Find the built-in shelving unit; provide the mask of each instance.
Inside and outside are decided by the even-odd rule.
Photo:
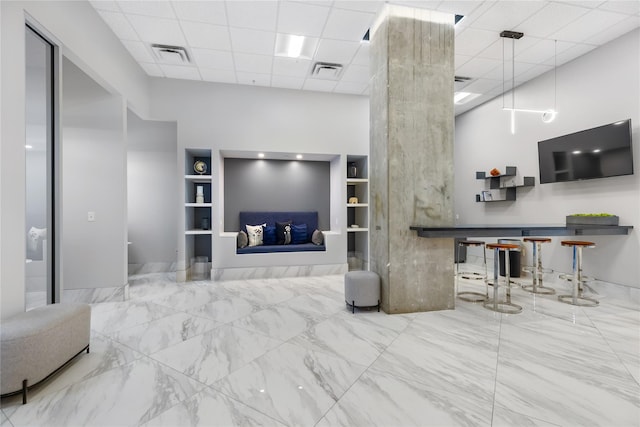
[[[507,166],[504,173],[497,175],[488,175],[484,172],[476,172],[476,179],[481,180],[489,181],[489,189],[484,191],[480,194],[476,194],[476,202],[494,202],[515,201],[517,189],[525,187],[533,187],[535,184],[535,177],[531,177],[527,176],[523,177],[522,183],[516,183],[517,168],[513,166]],[[484,196],[487,193],[491,195],[490,199]]]
[[[347,190],[347,227],[348,253],[349,269],[353,270],[361,269],[368,270],[369,232],[369,191],[368,168],[368,160],[366,156],[347,156],[347,178],[346,182]],[[357,203],[353,203],[353,198],[357,198]]]
[[[184,206],[185,210],[185,224],[184,228],[185,242],[185,262],[188,267],[187,279],[194,278],[202,279],[203,271],[209,272],[212,253],[212,185],[211,150],[201,149],[185,149],[185,174],[184,178],[185,192]],[[198,174],[194,169],[195,162],[204,162],[207,170]],[[198,272],[192,271],[195,260],[199,261]],[[206,256],[207,266],[203,269],[202,262]]]

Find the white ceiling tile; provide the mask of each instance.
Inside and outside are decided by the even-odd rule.
[[[545,7],[519,25],[518,31],[524,32],[525,36],[527,35],[544,38],[556,32],[589,11],[587,8],[558,3],[548,3]]]
[[[455,59],[455,68],[456,70],[461,66],[467,62],[473,57],[471,56],[455,54],[454,61]]]
[[[302,89],[304,82],[305,78],[287,76],[273,75],[271,82],[271,86],[274,87],[293,89]]]
[[[515,49],[516,58],[520,52],[524,52],[538,43],[542,39],[525,36],[518,40],[499,37],[496,41],[477,55],[479,57],[491,59],[503,60],[503,53],[504,55],[504,59],[511,59],[514,47]],[[504,52],[502,51],[504,46]]]
[[[129,22],[123,14],[119,13],[104,11],[99,11],[99,13],[102,18],[112,30],[119,39],[130,40],[139,40],[138,34],[136,32]]]
[[[455,37],[455,52],[458,54],[473,56],[485,49],[499,39],[499,32],[474,29],[475,28],[468,28]]]
[[[265,74],[270,74],[272,71],[272,56],[264,55],[234,53],[234,60],[236,71]]]
[[[495,80],[491,79],[479,78],[469,83],[464,89],[467,92],[483,94],[498,87],[502,88],[502,81]]]
[[[280,5],[278,20],[278,32],[298,35],[302,35],[318,37],[320,36],[325,25],[330,10],[328,7],[324,7],[287,1],[282,1]]]
[[[535,78],[549,71],[553,70],[554,67],[551,65],[533,65],[530,69],[521,73],[516,76],[516,80],[527,81]]]
[[[142,68],[148,75],[160,77],[164,77],[164,75],[161,69],[157,64],[153,63],[139,63],[139,64]]]
[[[96,10],[100,10],[116,12],[121,12],[121,10],[118,6],[117,2],[116,1],[108,0],[89,0],[91,4]]]
[[[582,7],[590,9],[596,8],[603,4],[607,0],[551,0],[557,3],[564,3],[569,5]],[[617,1],[619,0],[614,0]]]
[[[512,30],[517,31],[519,24],[544,7],[545,3],[540,1],[504,1],[502,2],[495,2],[491,8],[474,21],[472,25],[473,28],[492,30],[499,28],[503,30]]]
[[[242,84],[260,86],[270,86],[271,82],[271,78],[269,74],[250,73],[242,72],[236,72],[238,83]]]
[[[501,66],[502,62],[497,60],[481,58],[474,58],[464,64],[460,67],[456,69],[456,74],[462,76],[474,78],[478,78],[486,74],[497,67]]]
[[[182,46],[187,44],[177,20],[149,17],[137,15],[127,15],[128,20],[136,29],[142,41],[153,43]]]
[[[171,78],[185,79],[192,80],[201,80],[201,77],[196,67],[187,66],[169,65],[160,65],[160,67],[164,73],[166,77]]]
[[[370,43],[365,42],[361,42],[358,50],[352,60],[352,64],[363,65],[369,65],[369,61]]]
[[[367,85],[370,79],[369,72],[369,67],[360,65],[350,65],[343,72],[341,78],[341,82],[352,82],[363,83]]]
[[[277,2],[271,1],[226,1],[229,26],[234,27],[245,28],[271,31],[275,31],[276,26],[278,6]]]
[[[320,61],[343,64],[349,64],[354,57],[356,52],[360,46],[360,42],[350,42],[325,39],[321,39],[316,53],[315,60]]]
[[[133,58],[138,62],[155,63],[155,58],[144,43],[137,41],[121,40],[126,49],[130,52]]]
[[[367,89],[368,85],[367,83],[354,82],[346,81],[341,81],[335,86],[334,90],[335,92],[346,93],[356,94],[360,95]]]
[[[601,9],[623,13],[631,15],[640,15],[640,2],[636,0],[627,1],[617,0],[615,1],[607,1],[602,3],[599,7]]]
[[[231,41],[234,52],[259,54],[266,55],[274,55],[275,39],[275,33],[256,30],[234,28],[230,28],[231,36]]]
[[[331,92],[335,87],[337,83],[336,81],[307,78],[302,89],[316,91]]]
[[[225,7],[225,2],[221,1],[184,1],[174,1],[173,6],[176,14],[179,19],[199,22],[203,22],[215,25],[227,25],[227,21]]]
[[[521,53],[516,53],[516,60],[522,62],[533,63],[537,63],[549,65],[553,65],[554,61],[554,57],[557,52],[558,54],[567,49],[575,46],[575,43],[559,41],[556,42],[550,39],[543,39],[538,41],[535,45],[527,49]]]
[[[154,0],[154,1],[127,1],[118,1],[120,7],[125,14],[134,14],[154,17],[175,19],[175,15],[172,7],[169,1]]]
[[[311,61],[309,60],[281,57],[274,57],[273,66],[273,74],[283,76],[305,78],[310,72]]]
[[[184,33],[190,46],[196,48],[202,48],[220,50],[231,50],[231,46],[228,29],[226,26],[209,25],[209,24],[185,21],[181,21],[181,25]]]
[[[382,0],[358,0],[354,1],[348,0],[339,0],[334,3],[334,7],[336,8],[366,12],[377,14],[381,9],[386,1]]]
[[[512,78],[513,73],[512,71],[513,65],[511,61],[507,61],[504,65],[504,69],[502,63],[497,67],[482,76],[482,77],[490,79],[498,80],[502,81],[503,77],[510,82]],[[516,77],[529,70],[536,65],[534,64],[525,63],[516,61],[515,64],[515,75]]]
[[[481,1],[442,1],[436,10],[461,15],[467,15],[471,14],[480,7],[483,2]]]
[[[464,14],[464,18],[455,25],[456,34],[468,27],[472,27],[474,22],[478,19],[494,5],[494,1],[483,1],[474,11],[472,14]]]
[[[225,51],[202,49],[195,48],[191,50],[194,57],[194,61],[197,66],[201,68],[214,68],[234,71],[234,67],[233,56],[231,52]]]
[[[607,29],[602,31],[596,35],[584,41],[587,43],[590,44],[602,45],[621,36],[622,35],[635,29],[640,27],[640,16],[635,16],[628,18],[616,25]]]
[[[231,70],[214,69],[206,68],[200,68],[200,72],[203,80],[212,82],[231,83],[237,83],[235,72]]]
[[[626,15],[616,13],[597,10],[591,10],[586,14],[564,27],[559,31],[551,35],[555,39],[576,42],[580,42],[588,38],[595,36],[600,32],[601,28],[607,28],[615,25],[625,19]]]
[[[325,38],[360,42],[370,27],[375,17],[372,13],[368,13],[353,11],[339,9],[333,8],[328,19],[322,35]]]

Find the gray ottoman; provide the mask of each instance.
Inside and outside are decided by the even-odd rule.
[[[380,312],[380,280],[377,273],[369,271],[352,271],[345,274],[345,302],[352,307],[352,313],[355,313],[355,307],[367,307],[376,306]]]

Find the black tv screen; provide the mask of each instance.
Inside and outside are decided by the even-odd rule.
[[[629,119],[538,142],[540,184],[600,178],[633,174],[633,157],[631,141],[631,119]]]

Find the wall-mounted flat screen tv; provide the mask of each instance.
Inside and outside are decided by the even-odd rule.
[[[631,119],[629,119],[538,142],[540,184],[549,183],[591,179],[633,174],[633,157],[631,139]]]

